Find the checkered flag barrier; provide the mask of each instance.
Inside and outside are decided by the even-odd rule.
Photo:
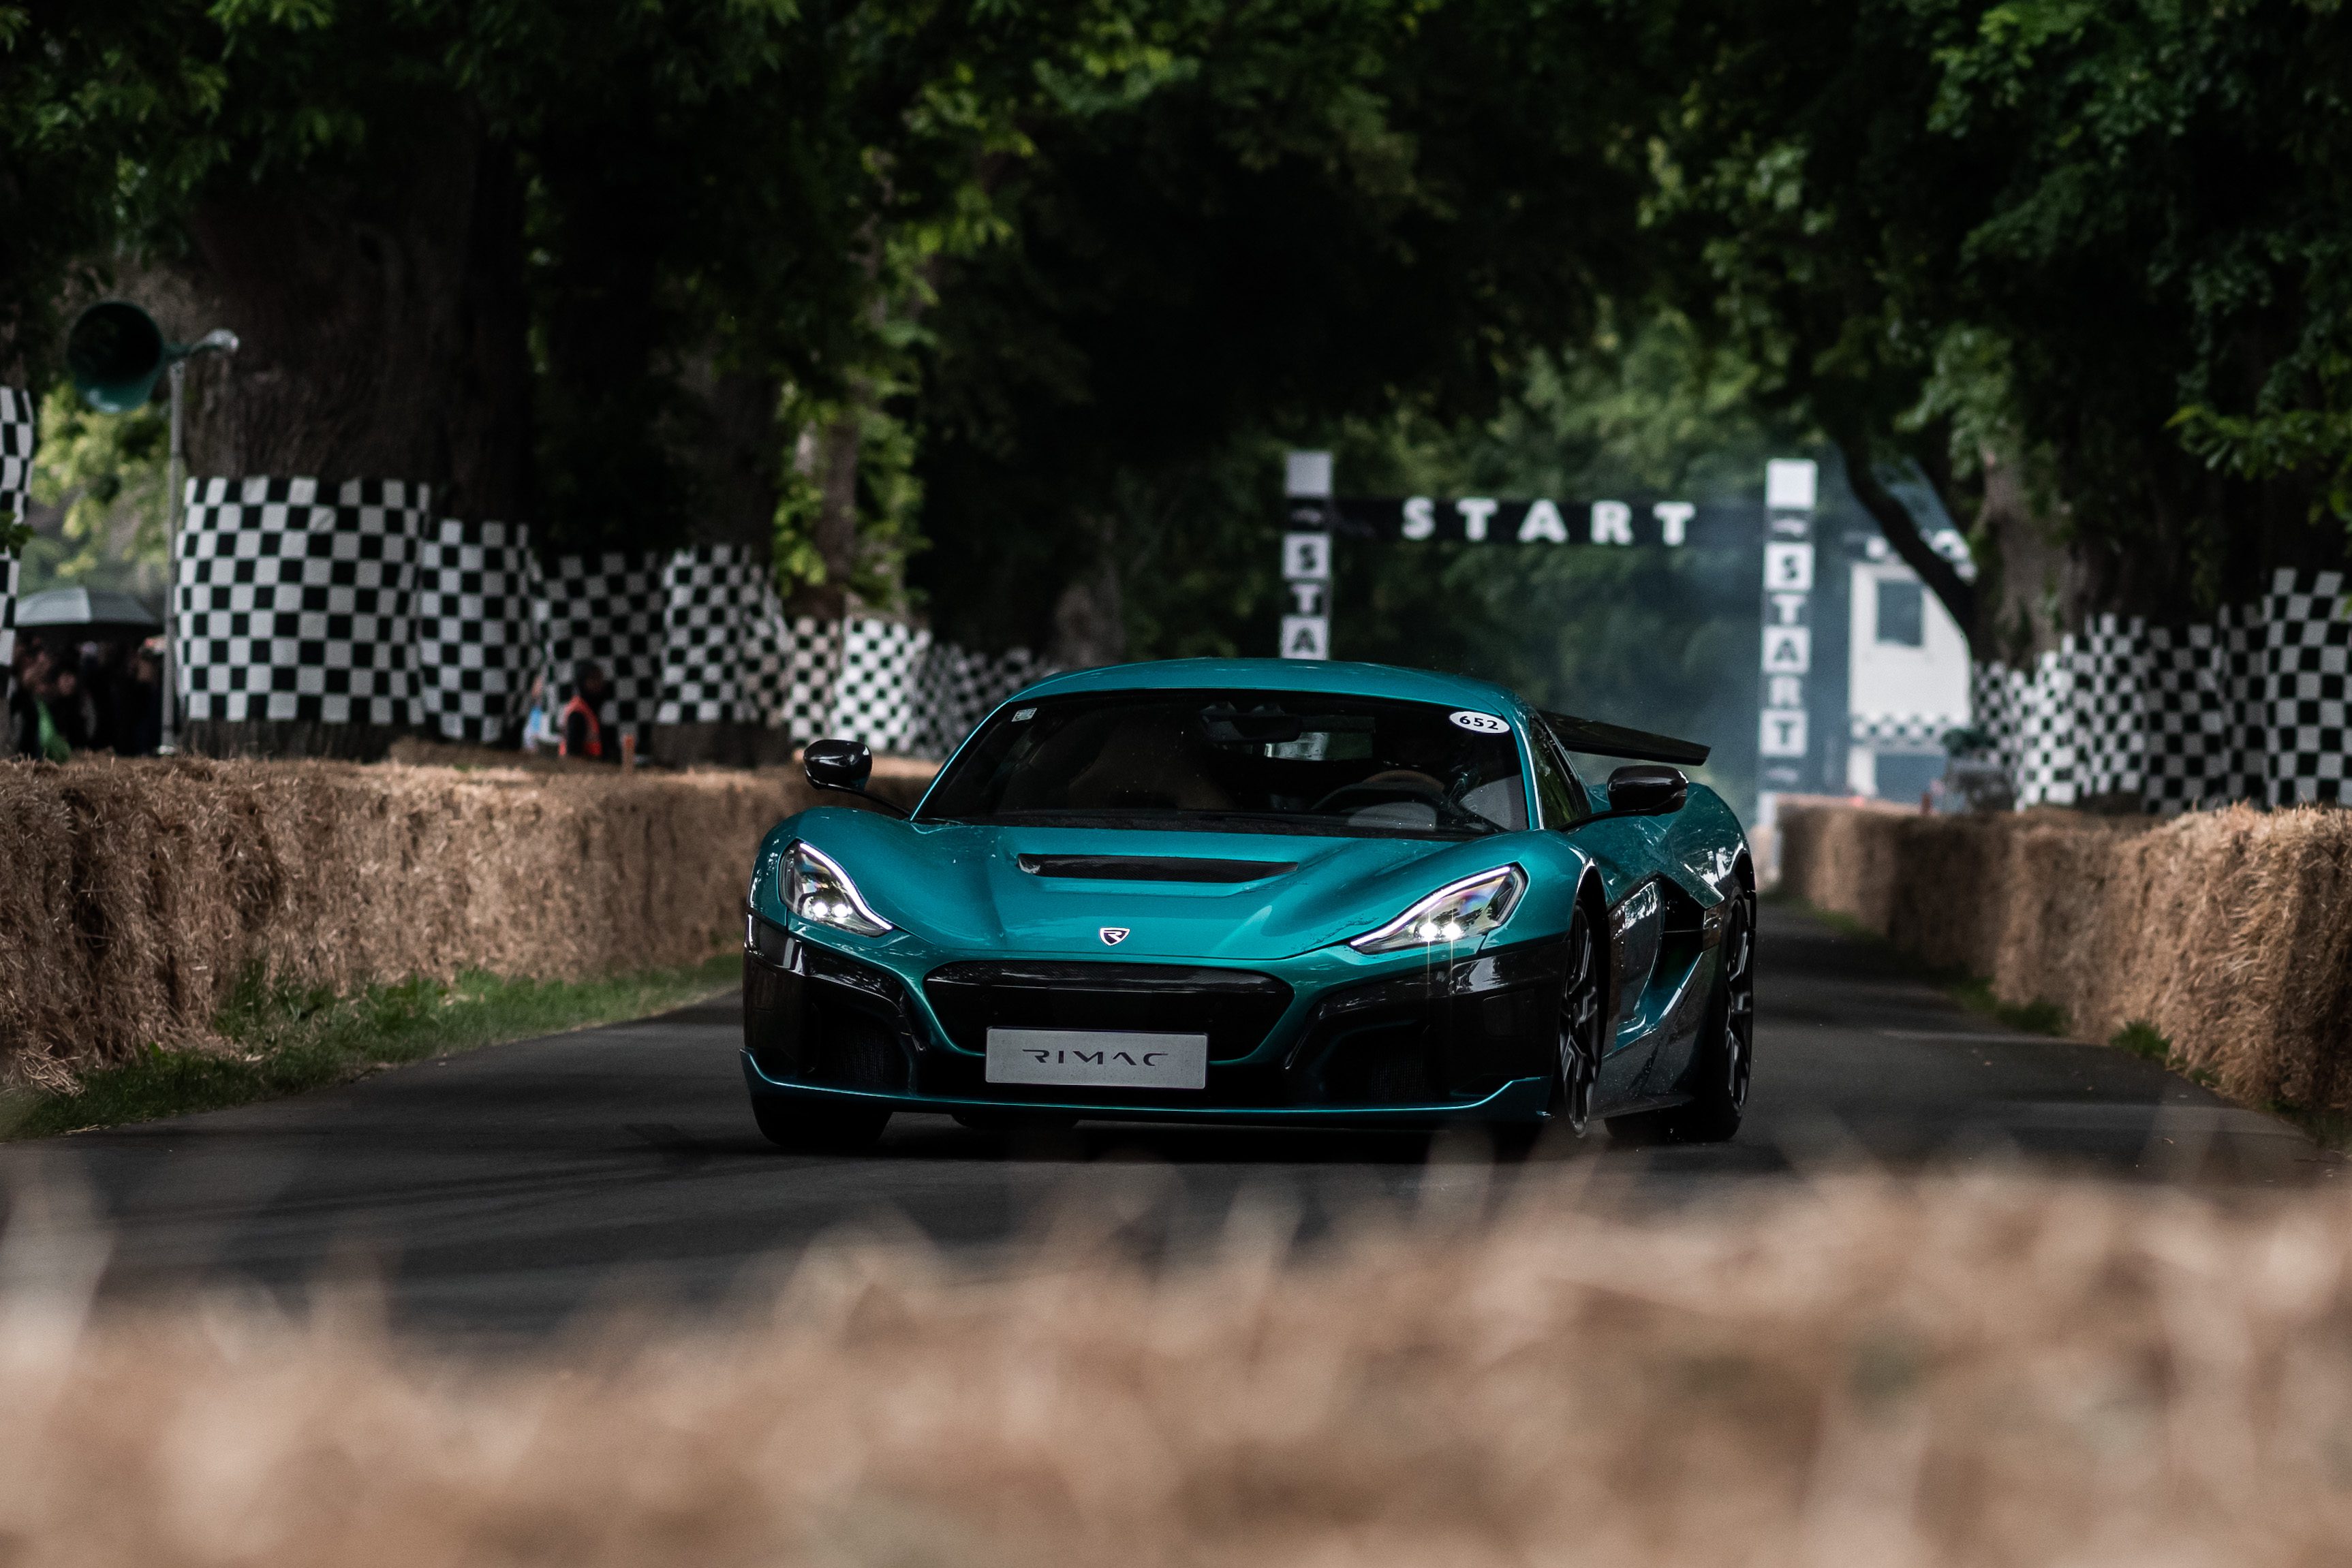
[[[0,385],[0,520],[20,521],[29,486],[37,434],[36,407],[30,392]],[[14,620],[19,566],[13,553],[0,552],[0,691],[5,691],[11,677],[5,672],[14,653]]]
[[[943,757],[1004,696],[1049,672],[1025,649],[992,656],[934,642],[927,631],[876,618],[835,622],[785,615],[767,568],[745,546],[706,546],[663,554],[567,556],[542,572],[521,525],[429,520],[429,491],[397,482],[349,482],[330,491],[315,479],[193,480],[174,591],[186,717],[192,720],[287,720],[420,727],[452,740],[495,744],[513,728],[534,672],[545,677],[551,706],[569,697],[583,663],[603,666],[614,691],[606,713],[615,728],[725,722],[782,729],[800,742],[829,735],[863,739],[881,750]]]
[[[539,570],[523,525],[443,519],[419,545],[414,616],[415,723],[447,740],[488,745],[501,742],[521,719],[530,678],[539,664],[532,612]]]
[[[835,677],[840,664],[844,624],[814,617],[787,617],[778,632],[781,698],[776,723],[787,730],[793,741],[802,743],[827,736],[832,715]]]
[[[583,664],[595,664],[605,674],[614,691],[605,713],[616,729],[640,732],[656,718],[666,625],[665,558],[659,554],[612,552],[594,557],[563,556],[543,577],[541,592],[533,599],[532,618],[538,632],[549,709],[551,713],[573,694],[577,671]]]
[[[1966,721],[1950,716],[1911,715],[1856,715],[1850,717],[1850,740],[1855,745],[1884,752],[1929,753],[1941,748],[1944,735],[1963,726]]]
[[[784,643],[783,615],[768,568],[744,545],[715,545],[678,550],[671,555],[663,571],[664,614],[660,698],[655,722],[665,725],[730,722],[768,727],[782,706]]]
[[[37,442],[37,405],[31,392],[0,385],[0,518],[19,519],[29,489]]]
[[[2344,573],[2330,571],[2306,575],[2282,569],[2263,600],[2263,664],[2262,710],[2267,735],[2264,775],[2265,797],[2274,804],[2352,801],[2352,790],[2347,788],[2347,656],[2352,656],[2352,603],[2347,603]]]
[[[2069,635],[2058,649],[2046,651],[2038,657],[2024,697],[2017,794],[2021,807],[2040,804],[2072,805],[2077,799],[2079,779],[2074,689],[2076,664],[2074,639]]]
[[[2259,800],[2264,797],[2263,759],[2267,739],[2262,712],[2263,651],[2263,607],[2259,604],[2221,608],[2216,622],[2221,640],[2229,717],[2228,765],[2219,799],[2223,800]]]
[[[1018,690],[1052,672],[1045,662],[1026,649],[1015,649],[999,656],[975,653],[952,644],[934,643],[917,673],[916,719],[906,744],[908,755],[942,758],[953,751],[989,712]]]
[[[2352,801],[2352,723],[2347,723],[2352,680],[2352,607],[2344,573],[2281,570],[2255,604],[2222,608],[2212,624],[2156,629],[2105,617],[2040,658],[2030,676],[1993,663],[1971,671],[1978,724],[1990,731],[2017,782],[2020,804],[2068,804],[2099,794],[2137,794],[2149,812],[2164,814],[2239,800],[2283,804]]]
[[[0,694],[5,694],[13,676],[10,673],[14,653],[16,602],[19,580],[19,564],[14,553],[0,550]]]
[[[176,645],[184,715],[190,721],[294,721],[399,726],[411,722],[413,685],[411,616],[417,549],[429,514],[429,489],[398,481],[347,481],[330,493],[314,478],[191,479],[175,581]]]
[[[2139,656],[2139,675],[2145,707],[2143,801],[2147,810],[2165,815],[2235,798],[2239,743],[2232,722],[2225,639],[2217,626],[2197,625],[2186,628],[2148,628]]]
[[[899,622],[870,618],[851,618],[842,625],[841,661],[835,679],[828,733],[835,737],[863,741],[877,751],[903,752],[918,725],[918,674],[932,643],[929,631]]]
[[[2075,642],[2073,653],[2079,799],[2124,794],[2137,796],[2141,791],[2145,749],[2144,719],[2137,665],[2144,628],[2139,621],[2121,622],[2112,614],[2097,617]]]
[[[1972,726],[1989,738],[1992,757],[2013,780],[2021,766],[2023,721],[2030,680],[2025,674],[1999,662],[1972,664],[1970,677]]]

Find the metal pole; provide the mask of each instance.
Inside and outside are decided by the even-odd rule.
[[[167,467],[167,580],[163,612],[164,649],[159,751],[165,756],[176,753],[177,678],[176,632],[178,582],[178,546],[182,516],[184,465],[183,404],[185,361],[174,358],[169,365],[169,455]]]

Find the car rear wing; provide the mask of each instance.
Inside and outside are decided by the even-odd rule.
[[[1562,747],[1570,751],[1619,758],[1688,766],[1704,765],[1710,754],[1710,747],[1656,734],[1558,713],[1543,712],[1540,716]]]

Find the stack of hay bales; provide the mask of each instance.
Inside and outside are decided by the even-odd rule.
[[[464,969],[560,979],[700,962],[737,936],[753,848],[776,820],[815,801],[805,781],[788,772],[655,775],[583,768],[552,773],[338,764],[182,760],[0,767],[0,1080],[61,1086],[73,1071],[122,1059],[147,1045],[198,1043],[233,988],[246,976],[339,990],[418,975],[448,977]]]
[[[1929,817],[1861,810],[1825,802],[1783,802],[1780,811],[1782,886],[1809,904],[1849,915],[1927,963],[1989,977],[1997,997],[2011,1003],[2054,1002],[2065,1009],[2079,1034],[2103,1040],[2135,1019],[2154,1024],[2185,1066],[2211,1072],[2225,1091],[2246,1102],[2352,1106],[2352,811],[2315,808],[2263,811],[2242,806],[2184,816],[2159,824],[2042,810],[2013,816]]]

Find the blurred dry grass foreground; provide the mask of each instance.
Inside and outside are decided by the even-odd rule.
[[[980,1278],[901,1241],[825,1244],[725,1322],[690,1333],[607,1328],[514,1360],[474,1359],[389,1338],[354,1296],[294,1319],[227,1299],[163,1315],[88,1312],[103,1245],[37,1198],[18,1204],[0,1298],[0,1547],[13,1568],[93,1565],[856,1564],[1351,1564],[2189,1565],[2334,1564],[2352,1560],[2352,1205],[2309,1193],[2230,1213],[2184,1196],[2011,1180],[1897,1186],[1852,1177],[1717,1215],[1635,1221],[1547,1188],[1489,1228],[1395,1219],[1297,1260],[1280,1218],[1242,1207],[1210,1256],[1148,1273],[1069,1227],[1019,1267]]]
[[[2175,1064],[2210,1076],[2226,1093],[2252,1103],[2352,1109],[2352,810],[2307,808],[2262,811],[2242,805],[2158,821],[2050,810],[1996,816],[1937,816],[1813,803],[1782,807],[1782,886],[1807,903],[1851,916],[1928,964],[1990,977],[1996,998],[2012,1005],[2057,1003],[2082,1036],[2104,1040],[2138,1020],[2168,1040]]]

